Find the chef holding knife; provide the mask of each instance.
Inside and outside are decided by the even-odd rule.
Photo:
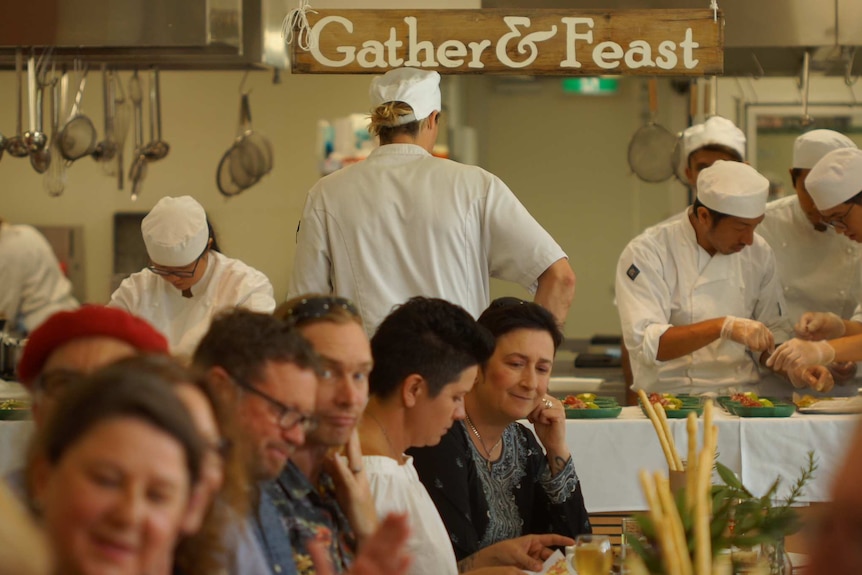
[[[501,180],[486,170],[431,156],[440,123],[441,97],[438,72],[400,67],[374,79],[371,84],[371,132],[379,137],[381,145],[364,160],[322,178],[308,193],[298,234],[296,255],[287,297],[310,293],[331,293],[351,299],[358,307],[370,335],[395,305],[417,295],[442,298],[462,306],[476,318],[490,303],[489,284],[491,276],[514,282],[535,293],[535,299],[564,323],[574,292],[575,277],[563,250],[536,221]]]
[[[789,326],[783,314],[784,303],[771,249],[754,231],[763,218],[769,185],[768,180],[745,163],[718,161],[700,172],[697,182],[697,197],[694,205],[678,216],[650,228],[629,243],[617,263],[616,296],[625,344],[631,356],[634,375],[634,388],[650,392],[695,393],[730,389],[753,389],[759,380],[758,358],[762,353],[772,351],[776,340],[781,341],[789,337]]]

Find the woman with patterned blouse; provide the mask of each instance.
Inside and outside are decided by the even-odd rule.
[[[416,469],[442,516],[459,561],[496,542],[533,533],[555,533],[571,537],[592,531],[582,493],[565,437],[565,413],[561,402],[546,395],[555,352],[563,337],[553,315],[537,304],[513,298],[499,298],[481,315],[478,322],[490,330],[496,339],[495,353],[480,369],[475,386],[465,399],[466,420],[454,424],[438,446],[410,450]],[[527,418],[533,425],[536,435],[516,420]]]

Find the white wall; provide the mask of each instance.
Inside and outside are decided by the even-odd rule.
[[[276,164],[272,174],[237,198],[226,200],[215,189],[215,167],[236,133],[240,72],[166,72],[162,73],[164,137],[172,144],[169,157],[150,166],[142,197],[135,204],[89,159],[81,160],[70,168],[67,190],[60,198],[49,198],[42,188],[42,178],[34,173],[27,162],[4,155],[0,164],[0,215],[11,221],[48,225],[84,224],[88,299],[96,303],[108,300],[112,261],[112,215],[118,211],[146,211],[163,195],[192,194],[203,203],[216,225],[224,251],[264,271],[271,278],[279,298],[285,293],[293,258],[295,230],[306,191],[318,178],[314,155],[317,120],[366,110],[369,76],[284,76],[282,85],[271,85],[269,73],[257,72],[250,77],[254,126],[273,140]],[[478,128],[479,164],[501,176],[568,253],[579,280],[576,299],[566,330],[572,336],[619,331],[612,301],[614,266],[624,244],[647,226],[681,210],[687,198],[683,187],[674,181],[653,185],[643,184],[629,173],[625,155],[630,137],[645,120],[644,79],[623,77],[619,94],[604,98],[562,94],[559,78],[540,79],[524,92],[498,89],[499,80],[491,77],[468,77],[463,87],[466,96],[465,123]],[[688,98],[671,92],[669,82],[660,82],[660,122],[676,132],[684,127]],[[759,101],[801,101],[791,79],[764,79],[753,82]],[[9,135],[14,129],[14,74],[0,72],[0,132]],[[848,101],[850,92],[841,79],[814,78],[811,101]],[[735,79],[721,79],[717,112],[734,119],[740,92]],[[101,127],[99,75],[92,79],[83,107]],[[524,292],[510,286],[494,284],[493,295]]]
[[[647,120],[645,80],[638,78],[621,78],[619,92],[611,96],[585,96],[562,93],[560,78],[546,78],[506,91],[507,82],[490,77],[471,79],[470,116],[481,134],[480,160],[483,166],[500,176],[567,252],[578,279],[576,298],[567,323],[566,333],[573,336],[586,336],[596,333],[619,333],[618,318],[613,302],[614,273],[619,254],[627,242],[644,228],[673,214],[685,205],[686,193],[684,187],[672,180],[662,184],[644,184],[631,174],[627,161],[627,147],[632,134]],[[668,82],[660,82],[660,122],[675,132],[682,129],[688,100],[671,92]],[[524,291],[496,282],[492,289],[494,296],[508,293],[522,296]]]

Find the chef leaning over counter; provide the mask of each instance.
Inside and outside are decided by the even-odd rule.
[[[807,311],[831,312],[845,319],[851,319],[862,294],[862,254],[861,247],[825,224],[806,187],[806,178],[818,161],[831,151],[843,148],[856,148],[855,143],[843,134],[831,130],[819,129],[804,133],[795,140],[790,174],[796,193],[767,204],[765,219],[756,231],[773,247],[777,270],[783,286],[789,320],[795,324]]]
[[[8,330],[23,333],[30,333],[55,312],[78,308],[78,303],[71,294],[71,284],[65,276],[49,244],[39,231],[29,225],[13,225],[0,219],[0,318],[9,321]]]
[[[762,352],[771,352],[775,344],[788,338],[790,327],[782,312],[784,303],[771,249],[754,231],[763,218],[769,182],[753,168],[740,162],[718,161],[698,174],[696,202],[681,214],[647,230],[628,244],[617,263],[616,295],[625,344],[631,356],[635,389],[677,393],[694,393],[725,390],[730,387],[753,388],[760,379],[758,360]]]
[[[765,219],[756,231],[772,246],[786,303],[786,315],[798,334],[804,334],[813,329],[817,330],[822,311],[837,319],[855,319],[862,294],[862,252],[859,245],[838,233],[825,223],[806,188],[805,179],[818,161],[831,151],[843,148],[856,148],[855,143],[844,135],[831,130],[817,129],[805,133],[795,139],[790,173],[796,194],[767,203]],[[831,376],[815,383],[815,391],[840,395],[857,394],[853,378],[857,370],[855,362],[829,364]],[[783,379],[770,377],[762,382],[761,392],[773,394],[772,387],[786,389]],[[796,382],[808,386],[810,382]]]
[[[302,216],[288,298],[307,293],[332,293],[355,301],[370,335],[393,307],[417,295],[441,298],[460,305],[476,317],[490,304],[490,277],[515,282],[535,293],[535,301],[553,312],[559,322],[564,322],[573,297],[575,278],[565,253],[499,178],[481,168],[431,156],[438,132],[441,106],[439,73],[401,67],[371,80],[371,132],[379,136],[381,145],[363,161],[322,178],[308,193]]]
[[[275,307],[272,284],[264,274],[240,261],[228,257],[213,249],[214,242],[203,206],[190,196],[163,197],[143,220],[141,225],[144,242],[151,262],[145,269],[125,279],[111,297],[109,306],[121,308],[148,321],[168,338],[173,355],[190,356],[208,329],[212,318],[220,311],[232,307],[242,307],[262,313],[271,313]]]
[[[862,150],[854,148],[843,148],[828,153],[813,168],[806,179],[806,186],[825,223],[857,243],[862,243],[862,160]],[[790,340],[769,358],[768,363],[778,369],[796,368],[817,365],[827,365],[833,362],[862,361],[862,322],[843,320],[833,313],[817,313],[811,315],[800,337]]]

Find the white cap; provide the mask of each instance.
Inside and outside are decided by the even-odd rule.
[[[175,267],[188,265],[201,255],[205,248],[209,237],[206,215],[203,207],[191,196],[165,197],[158,201],[142,222],[141,229],[148,255],[153,262],[162,266]]]
[[[428,71],[407,67],[390,70],[382,76],[377,76],[372,80],[369,92],[372,107],[376,108],[383,104],[391,102],[404,102],[412,108],[413,114],[400,117],[399,125],[427,118],[432,112],[441,110],[440,75],[434,71]]]
[[[741,160],[745,160],[746,139],[744,134],[732,121],[720,116],[712,116],[701,124],[697,124],[686,129],[682,134],[684,155],[682,159],[686,164],[691,153],[708,145],[720,145],[731,149],[738,153]]]
[[[862,150],[855,148],[842,148],[828,153],[816,164],[806,178],[805,182],[806,188],[820,211],[824,211],[832,208],[862,192]]]
[[[818,129],[804,133],[795,140],[792,167],[800,169],[812,169],[818,161],[831,151],[843,148],[857,148],[856,144],[846,136],[836,131],[824,129]]]
[[[697,181],[697,199],[705,206],[720,213],[743,218],[758,218],[764,214],[769,188],[769,180],[748,165],[740,162],[719,160],[699,173]]]

